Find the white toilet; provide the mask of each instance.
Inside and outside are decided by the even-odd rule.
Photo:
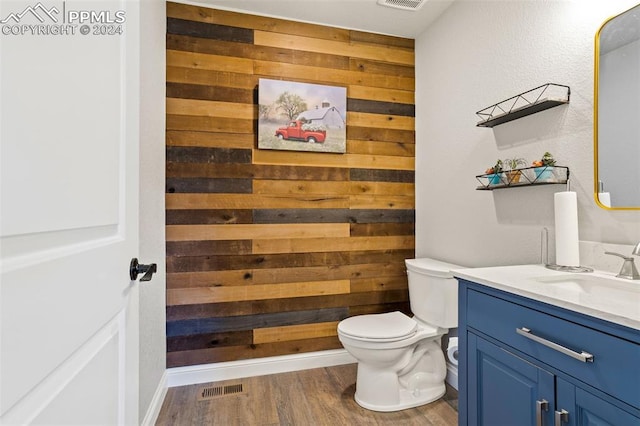
[[[410,303],[414,318],[409,317],[400,312],[354,316],[341,321],[338,326],[338,336],[345,349],[358,360],[355,400],[358,404],[367,409],[384,412],[401,410],[422,405],[439,399],[445,392],[446,363],[441,346],[441,338],[450,328],[457,327],[458,304],[457,297],[457,282],[449,270],[461,267],[459,266],[427,258],[406,260]]]

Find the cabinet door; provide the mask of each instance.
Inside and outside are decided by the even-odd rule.
[[[557,412],[566,411],[561,421],[556,421],[556,426],[640,426],[640,418],[590,393],[585,390],[570,383],[560,378],[557,378]]]
[[[552,425],[554,408],[554,375],[532,364],[472,333],[468,333],[468,406],[468,425],[491,426],[536,425],[537,416],[541,417],[539,424]]]

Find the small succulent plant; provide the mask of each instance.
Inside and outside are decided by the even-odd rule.
[[[533,166],[537,167],[550,166],[554,166],[556,162],[552,154],[548,152],[545,152],[540,160],[537,160],[532,163]]]
[[[503,164],[502,160],[498,159],[496,162],[496,164],[486,170],[485,173],[490,174],[494,174],[501,173],[503,170]]]

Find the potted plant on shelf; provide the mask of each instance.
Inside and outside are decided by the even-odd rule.
[[[525,166],[526,162],[524,158],[515,158],[511,158],[505,159],[503,163],[507,166],[507,170],[505,173],[507,180],[509,184],[518,183],[522,174],[521,170],[517,170],[519,166]]]
[[[542,182],[551,180],[553,175],[552,174],[552,169],[556,162],[552,154],[548,152],[545,152],[540,160],[537,160],[532,163],[536,176],[536,181]]]
[[[500,175],[502,174],[503,170],[503,162],[499,158],[496,162],[496,164],[486,170],[485,172],[487,175],[489,185],[496,185],[501,183]]]

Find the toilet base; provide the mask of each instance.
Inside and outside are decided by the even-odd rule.
[[[359,399],[357,391],[354,398],[357,403],[364,408],[374,411],[383,412],[392,412],[412,408],[430,403],[439,399],[446,393],[446,387],[444,383],[430,388],[417,390],[413,392],[405,389],[400,389],[399,394],[399,401],[397,404],[384,406],[371,404]]]

